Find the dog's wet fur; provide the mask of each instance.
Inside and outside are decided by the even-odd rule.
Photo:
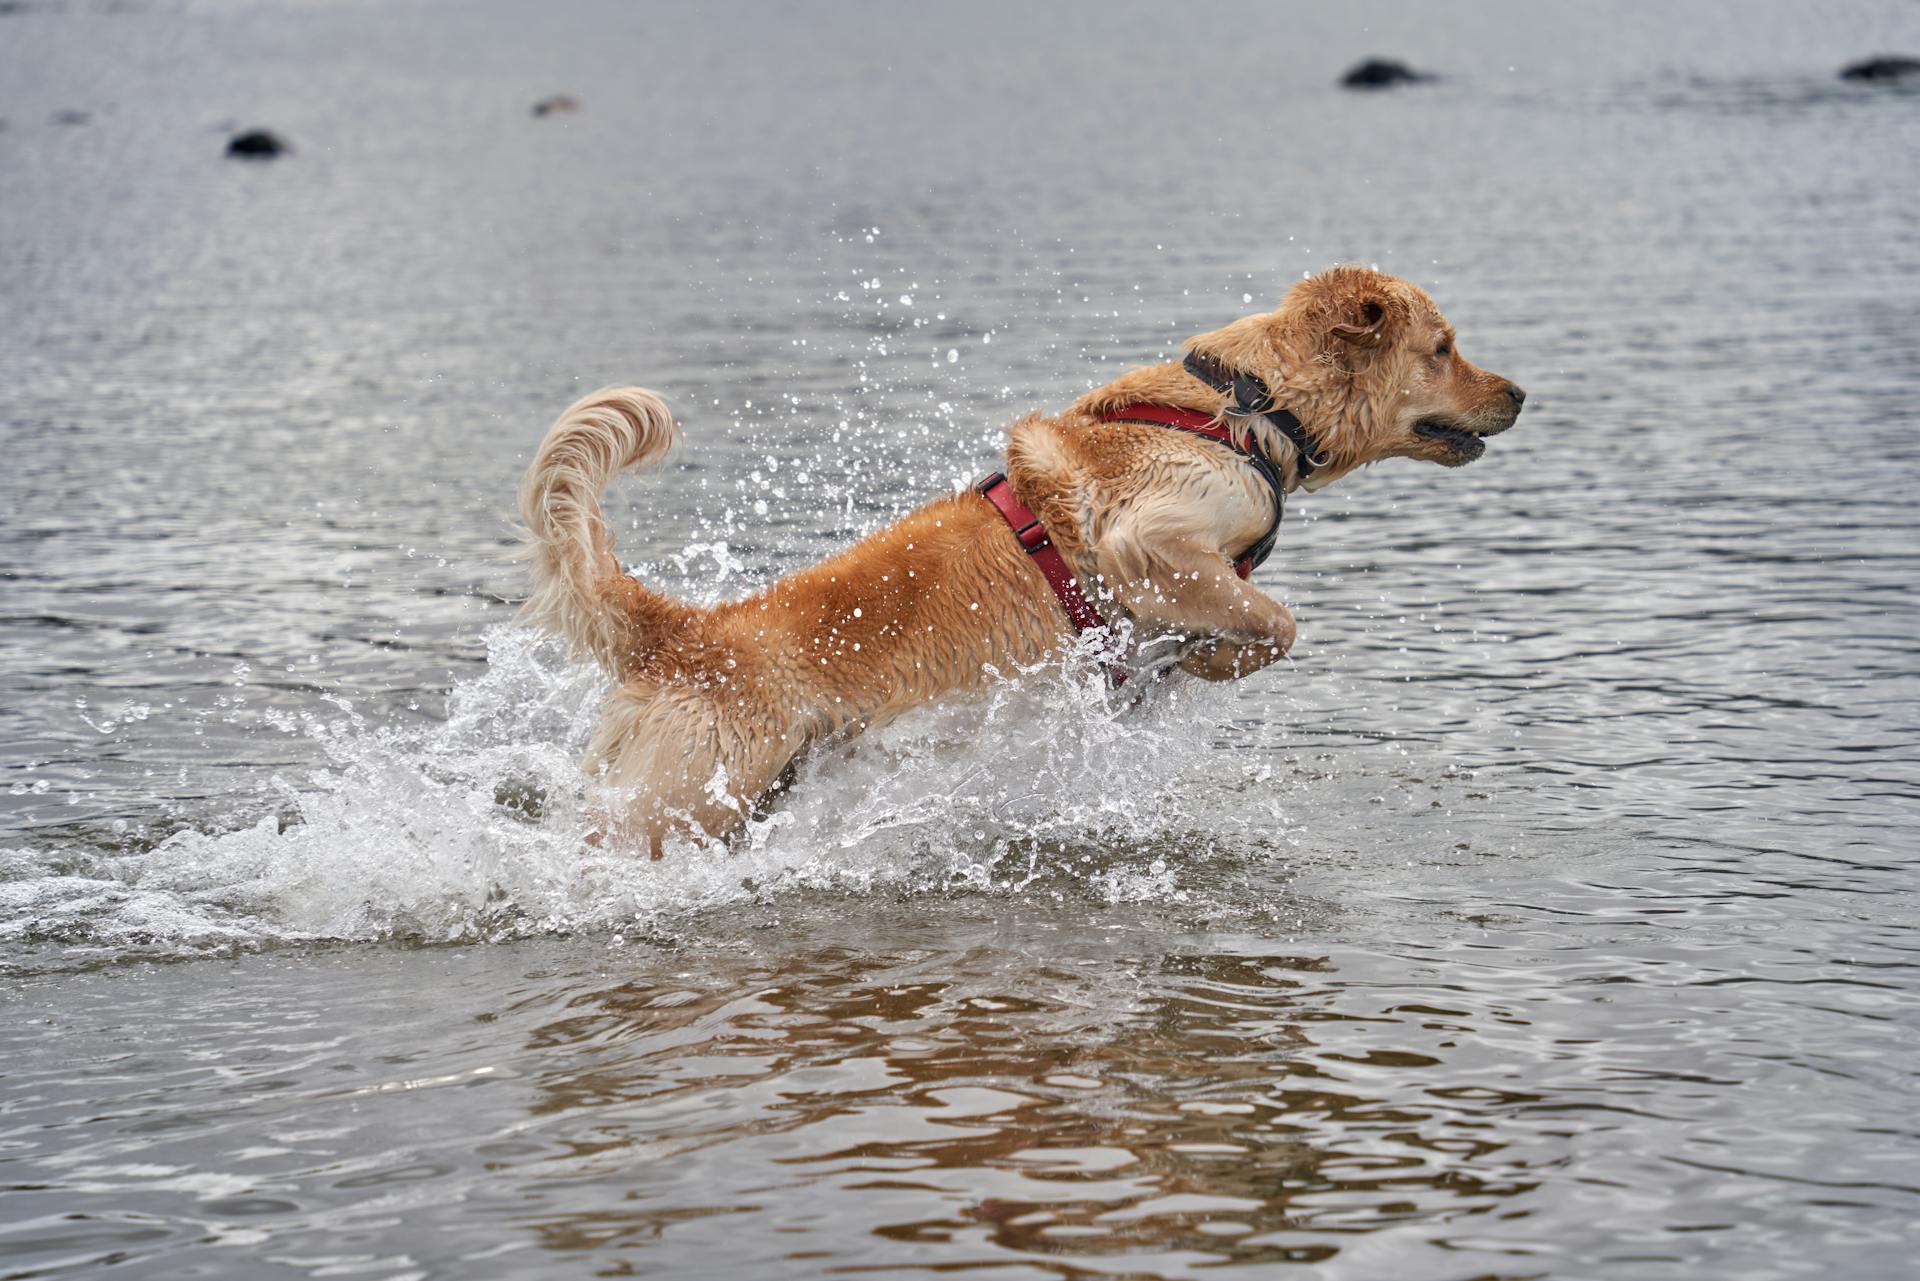
[[[810,743],[882,722],[913,706],[1039,662],[1075,634],[1053,592],[990,501],[971,491],[938,499],[820,564],[798,571],[743,599],[703,608],[678,601],[622,574],[599,502],[606,484],[622,469],[659,463],[679,434],[663,400],[643,388],[593,392],[566,410],[544,438],[519,490],[534,585],[523,614],[596,659],[616,681],[588,754],[588,770],[612,797],[596,840],[658,855],[669,838],[724,839],[748,817]],[[1237,679],[1282,658],[1295,638],[1294,618],[1283,605],[1235,575],[1231,562],[1267,530],[1273,494],[1253,467],[1219,443],[1163,426],[1101,421],[1102,414],[1145,402],[1224,416],[1228,398],[1172,361],[1130,371],[1054,416],[1032,414],[1013,424],[1006,465],[1011,484],[1109,619],[1129,618],[1135,641],[1174,651],[1183,670],[1207,680]],[[1513,382],[1467,362],[1434,301],[1415,284],[1372,270],[1342,266],[1296,284],[1276,309],[1190,339],[1189,348],[1266,382],[1276,404],[1297,416],[1322,452],[1302,486],[1292,443],[1262,417],[1228,419],[1238,441],[1268,453],[1291,488],[1320,489],[1361,466],[1393,457],[1463,466],[1515,422],[1525,396]]]

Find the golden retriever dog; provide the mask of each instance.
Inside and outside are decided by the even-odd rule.
[[[660,397],[639,387],[601,390],[568,407],[544,438],[518,492],[534,583],[523,613],[598,661],[616,683],[588,752],[587,770],[614,795],[595,840],[659,853],[668,839],[722,840],[741,825],[808,745],[883,722],[914,706],[1042,662],[1076,637],[1069,592],[1130,646],[1117,662],[1155,646],[1200,679],[1234,680],[1282,658],[1296,637],[1290,610],[1236,574],[1234,563],[1275,528],[1283,492],[1320,489],[1367,463],[1403,457],[1459,467],[1515,422],[1525,394],[1512,382],[1466,361],[1434,300],[1412,283],[1372,270],[1341,266],[1296,284],[1277,307],[1188,340],[1189,359],[1133,369],[1055,416],[1029,415],[1012,426],[1005,473],[1011,494],[1039,520],[1074,581],[1058,594],[1004,512],[978,488],[937,499],[836,555],[738,600],[701,608],[670,598],[621,572],[599,498],[621,469],[658,463],[676,441],[678,428]],[[1216,424],[1213,433],[1130,419],[1130,411],[1152,406]]]

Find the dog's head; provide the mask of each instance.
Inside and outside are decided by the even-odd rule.
[[[1397,277],[1359,267],[1338,267],[1296,284],[1274,312],[1249,317],[1189,343],[1234,370],[1259,375],[1272,391],[1276,402],[1299,417],[1324,454],[1307,487],[1316,489],[1358,467],[1388,458],[1406,457],[1458,467],[1482,456],[1486,438],[1513,426],[1526,394],[1512,381],[1471,364],[1458,351],[1453,330],[1425,290]]]

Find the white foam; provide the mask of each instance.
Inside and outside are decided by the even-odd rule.
[[[487,672],[453,690],[447,720],[425,727],[376,726],[336,699],[334,713],[286,719],[282,728],[314,739],[328,763],[302,778],[275,779],[285,810],[237,831],[178,833],[147,853],[53,860],[44,850],[0,854],[0,939],[40,938],[106,950],[156,945],[195,950],[301,939],[471,940],[556,932],[657,930],[700,910],[807,890],[1021,893],[1038,884],[1112,900],[1178,898],[1183,892],[1179,852],[1281,824],[1276,801],[1237,794],[1246,781],[1209,744],[1231,696],[1191,681],[1158,682],[1135,698],[1112,695],[1085,658],[1001,682],[980,696],[933,705],[809,757],[784,800],[723,850],[676,849],[658,863],[587,846],[580,758],[606,686],[594,671],[561,662],[553,644],[505,626],[490,633]]]

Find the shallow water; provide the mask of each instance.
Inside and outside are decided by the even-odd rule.
[[[1920,91],[1836,81],[1849,58],[1920,46],[1911,5],[1217,9],[1182,23],[1149,6],[824,7],[28,4],[0,11],[0,585],[0,1276],[910,1275],[1680,1278],[1909,1275],[1920,1189],[1912,1065],[1920,1048],[1920,634],[1919,389]],[[810,763],[796,791],[727,856],[643,866],[581,852],[577,760],[601,685],[512,627],[511,488],[545,422],[583,388],[619,380],[659,387],[689,427],[682,456],[612,499],[624,556],[687,597],[717,599],[811,559],[992,465],[1007,423],[1275,298],[1302,270],[1372,262],[1430,287],[1474,359],[1529,388],[1521,426],[1460,472],[1393,463],[1296,503],[1261,581],[1300,616],[1294,663],[1226,690],[1174,684],[1126,710],[1077,669],[1032,673],[977,702],[930,709]],[[1375,52],[1447,73],[1419,89],[1356,98],[1331,87],[1341,67]],[[280,129],[296,150],[270,165],[223,160],[227,125]],[[563,91],[584,110],[536,121],[527,105]]]

